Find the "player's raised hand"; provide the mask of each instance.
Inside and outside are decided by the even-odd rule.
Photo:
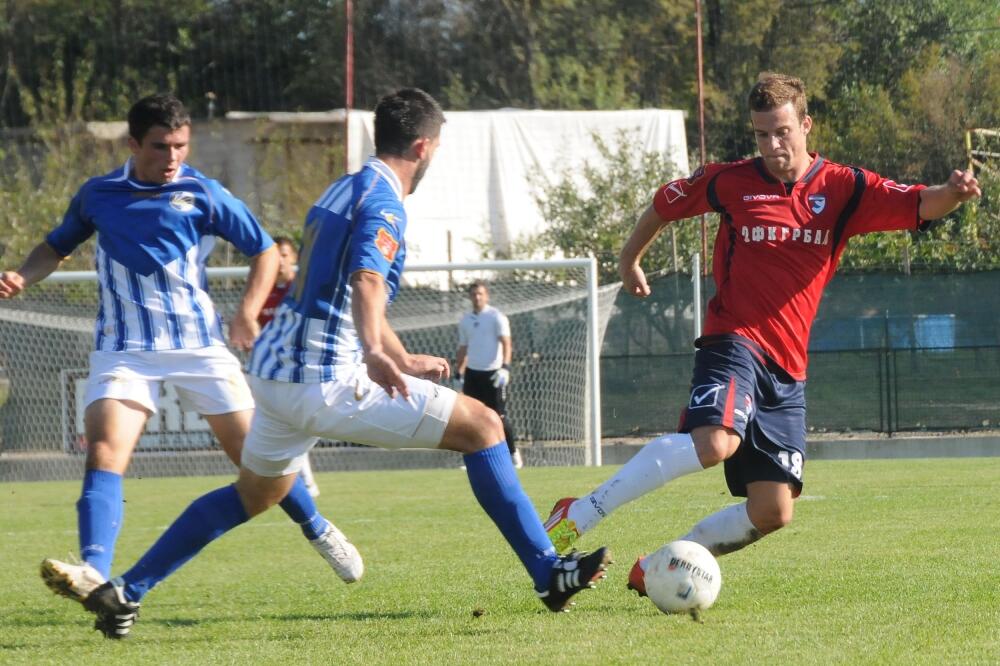
[[[5,299],[12,298],[20,293],[24,288],[24,279],[21,274],[13,271],[8,271],[0,273],[0,298]]]
[[[947,187],[959,201],[963,202],[981,196],[981,190],[978,182],[972,170],[965,171],[959,170],[954,170],[951,174],[947,182]]]
[[[364,360],[369,378],[385,390],[392,399],[398,393],[408,399],[410,394],[401,371],[394,361],[382,351],[374,350],[366,354]]]
[[[619,273],[623,283],[623,288],[627,293],[640,298],[646,298],[651,292],[642,269],[638,264],[622,264],[619,269]]]
[[[450,362],[445,359],[428,355],[418,354],[410,355],[409,364],[406,370],[411,375],[436,382],[440,382],[449,378],[451,374]]]

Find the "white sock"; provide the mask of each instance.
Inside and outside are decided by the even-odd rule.
[[[681,539],[695,542],[705,546],[715,557],[736,551],[760,539],[763,535],[751,522],[747,512],[747,503],[743,503],[731,505],[703,519],[686,535]]]
[[[689,434],[672,434],[662,436],[649,442],[612,477],[590,494],[580,498],[571,505],[568,514],[569,519],[575,521],[577,530],[582,534],[591,529],[602,519],[619,507],[681,476],[702,470],[693,442]]]

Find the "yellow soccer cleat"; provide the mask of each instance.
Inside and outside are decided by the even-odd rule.
[[[577,498],[571,497],[561,499],[556,502],[544,526],[550,538],[558,553],[562,554],[568,552],[573,546],[580,536],[575,522],[569,518],[569,508]]]

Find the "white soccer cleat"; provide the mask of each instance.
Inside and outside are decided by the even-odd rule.
[[[310,543],[330,565],[341,579],[347,583],[352,583],[361,579],[364,571],[364,564],[359,551],[338,528],[328,521],[328,526],[321,536],[314,540],[310,540]]]
[[[106,582],[105,577],[93,567],[87,563],[75,564],[52,559],[44,559],[40,566],[40,574],[47,587],[56,594],[82,603],[94,589]]]

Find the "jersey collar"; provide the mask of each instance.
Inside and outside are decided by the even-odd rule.
[[[817,153],[809,153],[813,160],[807,172],[797,181],[793,184],[803,183],[801,184],[808,184],[813,177],[819,172],[826,160]],[[758,156],[753,162],[756,169],[760,175],[767,183],[780,183],[767,169],[763,162],[763,158]]]
[[[175,183],[186,175],[188,168],[187,164],[182,163],[170,183],[157,184],[143,183],[131,178],[131,174],[133,166],[133,158],[129,157],[123,166],[121,175],[111,180],[116,181],[126,181],[131,185],[140,189],[155,189],[171,183]]]
[[[373,156],[365,163],[365,167],[371,168],[381,175],[390,185],[400,202],[403,202],[402,185],[400,179],[392,169],[383,161]]]

